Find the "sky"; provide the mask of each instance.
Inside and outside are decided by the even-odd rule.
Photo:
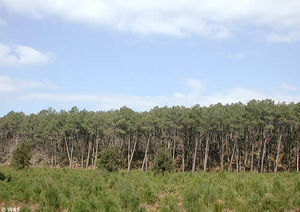
[[[218,103],[225,104],[239,102],[247,103],[251,99],[263,99],[270,98],[277,102],[300,102],[300,0],[294,0],[120,0],[0,0],[0,117],[11,111],[22,111],[28,114],[52,107],[57,110],[69,109],[73,106],[94,111],[116,109],[126,106],[138,111],[145,111],[157,106],[171,106],[176,105],[191,106],[197,104],[205,106]]]

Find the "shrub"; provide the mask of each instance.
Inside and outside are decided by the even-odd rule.
[[[202,190],[193,188],[191,189],[186,189],[183,194],[183,204],[185,208],[188,211],[202,211],[205,204],[204,203],[201,197],[201,191]]]
[[[22,169],[26,167],[29,167],[30,163],[31,155],[31,150],[29,145],[25,143],[20,143],[22,144],[19,144],[13,154],[12,163],[10,164],[16,168],[21,169]]]
[[[122,208],[126,209],[128,211],[136,211],[140,203],[140,198],[138,192],[135,190],[134,185],[133,186],[130,182],[123,180],[125,181],[120,181],[120,183],[118,188],[119,200],[120,198]]]
[[[11,174],[8,174],[7,178],[6,176],[7,182],[10,182],[12,178]]]
[[[3,181],[6,179],[5,175],[3,174],[5,173],[0,172],[0,180]]]
[[[147,182],[145,182],[142,187],[142,191],[141,192],[142,194],[140,195],[143,199],[144,200],[148,203],[150,204],[154,204],[157,200],[157,195],[154,190],[152,186],[154,186],[151,183]]]
[[[120,163],[119,154],[117,149],[113,147],[108,147],[110,148],[105,149],[100,153],[99,157],[98,164],[97,164],[99,168],[104,169],[110,172],[115,171],[117,171],[119,167]]]
[[[300,192],[300,177],[297,177],[295,180],[295,187],[294,188],[295,192]]]
[[[284,182],[284,181],[277,176],[274,178],[273,185],[273,192],[276,193],[280,193],[285,192],[286,186]]]
[[[26,206],[22,206],[19,212],[31,212],[31,211],[30,207],[29,207],[25,205]]]
[[[156,154],[154,160],[152,168],[154,172],[160,172],[164,173],[165,172],[169,172],[173,170],[173,163],[171,155],[167,148],[160,148]]]
[[[53,187],[53,185],[50,185],[46,190],[45,194],[45,198],[47,202],[47,206],[48,205],[54,208],[59,208],[60,203],[59,198],[58,192],[56,188]]]

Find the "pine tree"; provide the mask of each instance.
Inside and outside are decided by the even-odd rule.
[[[160,172],[164,173],[165,172],[169,172],[173,170],[173,163],[171,155],[167,148],[160,148],[156,154],[154,160],[152,168],[154,172]]]
[[[98,164],[97,164],[100,169],[102,169],[106,170],[110,172],[117,171],[119,167],[120,163],[119,154],[117,149],[112,147],[108,147],[110,148],[105,149],[100,153],[99,157]]]
[[[20,144],[19,144],[13,154],[13,156],[12,160],[11,165],[18,169],[22,169],[26,167],[29,167],[30,165],[31,154],[30,145],[29,145],[26,143],[22,143]]]

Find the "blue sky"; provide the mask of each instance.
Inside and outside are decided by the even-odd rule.
[[[28,0],[0,0],[0,117],[12,110],[28,113],[35,113],[50,106],[58,110],[67,109],[75,105],[90,110],[101,110],[116,109],[124,105],[139,111],[147,110],[155,106],[174,105],[190,106],[195,104],[208,105],[220,102],[224,104],[241,101],[245,103],[251,99],[260,99],[271,98],[278,102],[300,102],[300,42],[300,2],[296,0],[281,1],[277,0],[222,0],[172,0],[159,1],[155,0],[90,0],[86,1],[54,0],[50,1]]]

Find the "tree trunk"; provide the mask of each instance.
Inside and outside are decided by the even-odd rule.
[[[221,154],[220,159],[221,171],[225,170],[224,169],[224,144],[225,146],[224,141],[222,136],[221,141]],[[227,139],[227,134],[225,137],[225,143]]]
[[[198,140],[197,138],[196,140],[194,152],[193,158],[192,171],[193,172],[195,172],[196,162],[197,154]]]
[[[93,168],[95,169],[97,165],[98,151],[99,146],[98,148],[99,145],[99,141],[100,140],[96,139],[96,148],[94,157],[94,161]]]
[[[277,147],[277,151],[275,163],[274,172],[276,173],[277,172],[279,159],[280,149],[281,144],[282,134],[280,134],[280,136],[278,140]]]
[[[261,150],[263,142],[263,139],[259,139],[262,140],[260,142],[258,156],[257,167],[258,172],[259,170],[259,169],[261,162]]]
[[[128,141],[128,145],[127,150],[128,154],[127,155],[127,163],[128,161],[127,169],[129,172],[130,168],[130,158],[131,144],[131,139],[129,136]]]
[[[65,142],[67,153],[68,158],[69,162],[69,167],[72,168],[72,158],[71,154],[69,150],[69,147],[67,143],[67,139],[65,137]]]
[[[263,173],[264,169],[264,160],[266,152],[266,146],[267,140],[265,137],[264,143],[262,155],[261,160],[261,168],[260,172]]]
[[[236,140],[234,143],[233,150],[231,156],[230,163],[229,164],[228,171],[232,171],[232,164],[235,153],[236,144]]]
[[[173,145],[172,158],[174,162],[175,156],[176,143],[174,139]]]
[[[244,171],[246,171],[248,160],[248,150],[245,154],[244,163]]]
[[[183,143],[182,150],[182,158],[181,156],[182,162],[182,172],[186,171],[185,170],[185,152],[184,145]]]
[[[297,159],[296,164],[296,171],[299,172],[299,140],[297,143],[296,151],[297,149],[296,156],[296,161]]]
[[[51,167],[54,167],[54,146],[55,142],[51,141],[51,148],[52,146],[51,153]]]
[[[254,160],[253,162],[254,158],[254,142],[252,142],[251,146],[252,144],[251,153],[251,166],[250,164],[251,167],[250,168],[252,173],[253,169],[253,164]]]
[[[80,149],[82,149],[81,154],[81,168],[84,168],[84,157],[83,148]]]
[[[131,154],[129,154],[128,169],[127,171],[130,171],[131,167],[131,165],[134,154],[136,148],[137,138],[136,138],[134,142],[134,145],[132,150],[129,145],[129,151],[130,149]],[[130,144],[130,138],[129,140],[129,144]]]
[[[92,166],[94,166],[94,157],[95,153],[95,149],[94,145],[92,149],[91,162]]]
[[[51,157],[51,167],[54,167],[54,154],[52,152]]]
[[[205,155],[204,162],[204,166],[203,170],[206,171],[208,158],[209,151],[209,147],[210,143],[209,136],[207,136],[206,142]]]
[[[147,162],[147,154],[150,140],[150,138],[148,138],[147,141],[146,147],[145,151],[144,158],[142,165],[142,168],[140,169],[144,170],[144,167]]]
[[[299,147],[297,150],[297,154],[296,161],[297,159],[296,167],[297,165],[296,170],[298,173],[299,171]]]
[[[56,167],[57,163],[57,150],[56,143],[55,141],[54,155],[54,167]]]
[[[239,149],[237,145],[236,152],[236,171],[238,174],[239,170]]]
[[[86,162],[86,169],[87,169],[89,165],[90,155],[91,145],[91,141],[89,141],[88,152]]]

